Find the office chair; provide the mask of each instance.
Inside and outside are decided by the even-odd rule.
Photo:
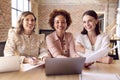
[[[4,56],[4,51],[5,43],[7,42],[0,42],[0,56]]]

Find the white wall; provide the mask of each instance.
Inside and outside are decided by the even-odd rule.
[[[118,12],[117,12],[117,28],[116,28],[116,34],[119,38],[120,39],[120,0],[119,0],[118,9],[117,10]],[[117,41],[118,49],[119,51],[120,52],[120,41]],[[119,53],[120,54],[120,53]]]

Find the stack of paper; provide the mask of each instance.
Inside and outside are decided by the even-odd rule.
[[[82,76],[82,80],[120,80],[120,76],[118,74],[104,73],[92,73],[88,72],[87,74],[87,72],[83,72]],[[79,80],[81,80],[81,74],[79,77]]]

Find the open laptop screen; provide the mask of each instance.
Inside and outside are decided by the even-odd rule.
[[[52,58],[46,59],[45,64],[45,69],[46,75],[63,75],[66,74],[64,75],[69,74],[80,74],[81,73],[84,66],[85,58],[84,57],[80,57],[78,58]]]

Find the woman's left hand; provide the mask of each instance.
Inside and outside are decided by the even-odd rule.
[[[88,68],[93,64],[95,63],[93,62],[89,63],[85,63],[84,66],[86,68]]]
[[[106,56],[101,58],[96,62],[99,62],[109,64],[113,62],[113,58],[109,56]]]

